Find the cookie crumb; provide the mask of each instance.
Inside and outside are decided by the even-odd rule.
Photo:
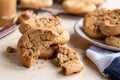
[[[38,69],[40,69],[44,68],[44,66],[39,66]]]
[[[35,63],[38,64],[38,62]]]
[[[45,63],[45,60],[44,60],[40,63],[43,64]]]
[[[35,70],[35,68],[32,69]]]
[[[16,51],[16,49],[10,46],[9,45],[6,49],[7,52],[10,53],[15,53]]]

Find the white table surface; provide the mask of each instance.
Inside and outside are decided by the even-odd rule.
[[[0,40],[0,80],[108,80],[107,78],[103,77],[96,67],[95,64],[90,61],[85,55],[85,51],[90,45],[90,44],[81,38],[76,35],[73,29],[74,25],[81,17],[67,16],[61,16],[62,19],[68,32],[70,33],[71,38],[68,44],[69,46],[77,51],[79,55],[81,60],[84,64],[84,69],[79,73],[68,76],[64,76],[61,72],[61,68],[60,68],[55,65],[53,60],[45,60],[47,61],[41,60],[37,60],[38,64],[33,65],[31,68],[26,68],[22,66],[21,66],[16,57],[17,56],[8,56],[8,53],[6,51],[6,47],[9,46],[16,47],[18,39],[19,39],[21,35],[18,30],[1,39]],[[107,0],[102,6],[109,8],[109,9],[120,8],[120,0]],[[45,15],[46,17],[46,14],[41,14],[41,16]]]

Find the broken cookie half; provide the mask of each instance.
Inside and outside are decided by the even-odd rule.
[[[54,39],[57,38],[58,34],[55,32],[48,29],[34,29],[32,30],[27,31],[24,35],[23,33],[23,35],[18,42],[17,48],[19,56],[20,61],[23,65],[27,67],[31,67],[35,61],[37,59],[38,59],[41,54],[42,53],[53,44]]]
[[[58,45],[57,52],[57,61],[59,65],[62,69],[64,71],[65,75],[68,75],[79,72],[83,69],[83,64],[80,60],[78,55],[75,51],[68,47],[64,45]]]

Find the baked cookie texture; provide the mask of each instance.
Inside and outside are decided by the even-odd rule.
[[[46,28],[51,29],[55,31],[59,34],[60,34],[65,30],[61,20],[59,17],[43,17],[41,18],[29,20],[25,22],[21,25],[19,29],[22,34],[31,29],[33,29]],[[30,25],[31,26],[26,26],[26,25]],[[34,26],[33,27],[33,25],[34,25]]]
[[[108,13],[104,16],[104,21],[101,27],[100,28],[101,31],[104,35],[109,36],[120,35],[120,9],[115,9],[117,10],[114,10]]]
[[[103,16],[110,11],[104,8],[99,8],[101,9],[95,9],[94,11],[87,14],[85,16],[83,24],[83,30],[88,36],[92,38],[101,39],[105,37],[105,36],[102,32],[101,34],[100,28],[102,25],[101,24],[103,21]]]
[[[120,9],[108,10],[104,8],[100,8],[102,9],[97,9],[92,12],[91,12],[87,14],[86,15],[84,19],[83,25],[82,29],[83,27],[83,30],[89,37],[97,39],[103,39],[105,40],[105,44],[116,47],[120,48],[120,41],[119,43],[120,37]]]
[[[120,36],[109,36],[111,37],[106,37],[105,42],[106,44],[112,46],[120,48]]]
[[[43,18],[38,18],[38,19],[30,19],[25,21],[20,25],[19,30],[23,34],[23,37],[25,35],[26,36],[26,34],[30,34],[33,35],[32,33],[36,33],[33,37],[36,36],[36,34],[38,35],[38,34],[42,34],[39,31],[34,31],[34,30],[41,30],[42,31],[43,30],[44,33],[44,30],[48,30],[50,32],[54,33],[55,35],[58,35],[52,40],[52,43],[50,44],[47,43],[47,45],[48,47],[45,46],[45,49],[43,49],[43,52],[40,52],[41,53],[40,56],[36,57],[41,59],[50,59],[50,58],[53,58],[55,54],[55,50],[52,45],[63,44],[67,43],[70,40],[70,36],[69,33],[64,29],[64,26],[63,26],[61,19],[59,17],[52,17],[53,18],[43,17]],[[29,45],[30,43],[27,42],[25,43],[22,42],[24,40],[24,38],[20,38],[19,42],[18,42],[18,47],[20,43],[20,45],[23,45],[26,44]],[[35,39],[33,39],[34,44],[36,42],[36,44],[37,44],[37,42],[40,42],[40,41],[38,41],[36,42],[37,39],[37,37],[35,37]],[[44,38],[44,36],[47,36],[46,33],[43,34],[44,36],[40,35],[40,37],[43,37]],[[45,45],[45,43],[43,43],[41,45]],[[24,60],[23,62],[27,63]],[[34,60],[34,59],[30,59],[30,60]],[[39,32],[38,34],[37,34],[37,32]],[[33,46],[30,47],[33,48]],[[29,48],[26,48],[26,50]],[[37,45],[40,46],[40,45]],[[33,64],[33,63],[31,65]],[[49,35],[48,35],[49,36]],[[28,37],[29,37],[29,36]],[[52,37],[51,37],[52,38]],[[33,43],[32,43],[33,44]],[[20,52],[21,53],[21,52]],[[34,54],[34,53],[33,53]]]
[[[56,32],[46,29],[37,29],[33,30],[30,30],[28,31],[19,39],[17,47],[18,52],[20,60],[20,61],[23,65],[27,67],[31,67],[32,66],[36,59],[38,59],[41,54],[42,53],[53,44],[54,39],[58,37],[58,34]]]
[[[30,19],[34,19],[36,16],[35,12],[34,14],[33,11],[27,10],[26,11],[20,12],[19,17],[18,15],[17,23],[20,24],[21,24],[25,21]]]
[[[69,33],[65,30],[63,25],[59,17],[48,18],[43,17],[45,18],[34,19],[30,19],[23,22],[19,28],[20,32],[23,34],[21,38],[19,39],[18,43],[17,48],[19,59],[21,63],[22,64],[27,67],[30,67],[35,63],[36,59],[47,59],[56,58],[58,63],[63,70],[65,74],[65,75],[69,75],[74,73],[79,72],[83,69],[83,65],[79,58],[78,54],[75,51],[68,47],[64,46],[64,44],[65,44],[69,41],[70,37]]]
[[[96,10],[96,5],[91,2],[92,1],[86,0],[64,0],[62,4],[63,9],[67,12],[71,14],[78,14],[76,15],[87,13],[93,11],[95,8]]]
[[[41,17],[43,18],[34,19],[30,19],[25,21],[20,25],[19,30],[23,35],[26,31],[33,29],[39,29],[44,28],[52,30],[56,32],[57,34],[58,32],[59,37],[55,39],[54,45],[55,44],[63,44],[67,43],[70,39],[69,33],[66,31],[64,26],[60,18],[58,17],[50,17],[52,18],[45,17]]]
[[[59,66],[62,67],[63,72],[64,70],[65,75],[69,75],[74,73],[79,72],[83,69],[83,65],[79,58],[78,54],[73,50],[70,48],[64,45],[58,45],[57,52],[57,61]]]
[[[36,18],[35,22],[38,28],[39,26],[39,28],[43,27],[53,30],[58,33],[60,34],[65,30],[62,22],[60,18],[58,17],[52,17],[50,18],[45,17],[37,19]]]
[[[77,60],[72,60],[74,61],[69,61],[63,64],[62,66],[63,72],[66,74],[64,75],[68,75],[79,72],[82,70],[83,70],[83,63],[81,63],[81,62]]]
[[[21,0],[21,2],[20,2],[23,7],[28,8],[38,9],[50,7],[53,5],[53,0]]]

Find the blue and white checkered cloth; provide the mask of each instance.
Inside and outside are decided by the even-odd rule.
[[[120,80],[120,52],[113,51],[107,50],[96,46],[92,46],[86,50],[86,56],[94,62],[100,71],[104,76],[109,76],[116,80]]]

